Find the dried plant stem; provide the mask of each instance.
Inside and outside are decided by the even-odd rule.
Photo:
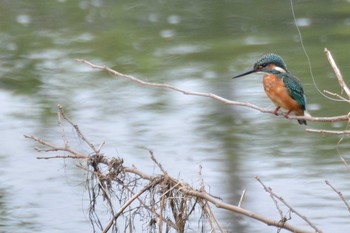
[[[278,220],[273,220],[238,206],[233,205],[224,202],[206,192],[203,179],[199,190],[186,183],[178,179],[169,176],[163,166],[157,161],[152,152],[150,152],[151,158],[162,173],[159,175],[150,175],[134,167],[127,167],[123,166],[123,160],[119,158],[109,158],[105,156],[97,149],[93,145],[82,133],[78,126],[74,123],[66,116],[62,116],[64,112],[62,107],[59,107],[59,111],[63,119],[68,122],[78,135],[94,153],[91,155],[77,151],[70,146],[67,138],[62,138],[64,146],[55,145],[35,136],[24,136],[43,146],[43,149],[36,149],[40,152],[46,152],[57,153],[59,152],[68,153],[67,155],[41,156],[37,159],[69,158],[89,161],[85,165],[79,164],[79,168],[83,169],[91,174],[91,178],[87,180],[89,189],[89,193],[91,200],[91,221],[96,223],[102,232],[108,232],[112,227],[116,228],[118,219],[124,214],[128,207],[132,210],[131,205],[137,199],[140,204],[135,209],[144,208],[158,221],[158,227],[160,233],[164,222],[167,228],[172,228],[179,232],[184,232],[187,221],[196,208],[200,208],[210,226],[212,231],[225,232],[219,221],[211,209],[209,202],[216,207],[240,214],[259,221],[271,226],[288,230],[292,232],[303,233],[308,232],[285,222]],[[111,214],[111,218],[102,230],[102,225],[96,213],[94,213],[98,195],[102,196],[108,207]],[[116,202],[112,199],[117,197],[122,204],[117,212],[114,211]],[[170,212],[173,214],[173,219],[165,215]],[[151,197],[146,199],[146,191]],[[159,201],[146,201],[150,199]],[[140,188],[140,184],[145,184]],[[128,224],[131,225],[128,219]]]
[[[128,206],[142,194],[146,191],[150,189],[151,187],[156,185],[161,182],[161,179],[154,179],[147,185],[142,189],[135,194],[126,202],[124,204],[119,210],[113,217],[102,232],[103,233],[104,233],[108,232],[111,227],[115,221],[123,212]]]

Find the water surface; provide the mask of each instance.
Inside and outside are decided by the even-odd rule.
[[[250,102],[259,106],[273,109],[273,105],[264,94],[259,74],[235,80],[231,77],[254,63],[258,57],[267,52],[274,52],[282,55],[291,71],[301,79],[308,97],[310,113],[315,116],[330,116],[347,113],[345,104],[327,100],[318,93],[311,78],[306,58],[303,52],[291,13],[289,1],[270,2],[266,1],[148,1],[136,1],[121,3],[110,1],[19,1],[4,1],[0,7],[1,41],[0,70],[0,127],[3,137],[1,141],[0,232],[92,232],[87,215],[88,204],[83,172],[74,166],[74,161],[37,160],[32,141],[24,139],[23,134],[33,134],[58,143],[60,139],[56,118],[57,104],[63,105],[69,115],[95,144],[106,143],[104,148],[106,155],[123,157],[126,165],[135,165],[153,173],[154,167],[145,148],[150,148],[169,173],[195,185],[199,185],[198,166],[203,166],[203,175],[213,195],[221,196],[225,202],[237,204],[243,189],[248,191],[243,207],[277,220],[279,215],[271,199],[255,179],[257,175],[279,195],[325,232],[346,232],[350,227],[347,210],[336,194],[323,182],[327,179],[346,196],[350,197],[348,182],[349,173],[340,159],[336,148],[339,137],[307,133],[298,123],[243,107],[226,105],[212,99],[185,95],[168,90],[146,87],[92,69],[75,61],[74,58],[84,58],[99,64],[104,64],[120,71],[149,81],[169,83],[193,91],[211,92],[232,100]],[[305,45],[311,60],[316,83],[320,90],[341,91],[323,52],[324,47],[330,48],[345,78],[350,74],[347,68],[350,30],[349,1],[296,1],[294,7]],[[245,217],[223,211],[217,211],[220,220],[229,232],[276,232],[273,228]],[[327,128],[343,130],[347,126],[343,123],[309,123],[308,127],[319,129]],[[72,131],[67,131],[78,149],[89,151]],[[340,153],[347,158],[348,141],[344,140],[340,145]],[[290,223],[307,229],[307,225],[294,215]]]

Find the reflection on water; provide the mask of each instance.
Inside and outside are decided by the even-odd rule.
[[[215,93],[229,99],[247,102],[273,109],[272,105],[263,92],[260,74],[231,81],[232,76],[243,69],[252,65],[261,54],[272,51],[282,55],[291,71],[301,79],[308,97],[310,113],[315,116],[346,114],[347,105],[324,100],[315,89],[308,70],[307,61],[300,46],[288,3],[282,1],[268,5],[272,14],[266,14],[266,2],[246,1],[221,2],[203,1],[197,2],[173,1],[110,3],[99,1],[41,1],[9,1],[2,4],[0,41],[2,45],[0,59],[0,99],[1,103],[0,128],[3,135],[0,157],[1,164],[0,201],[0,232],[91,232],[86,213],[87,205],[83,174],[75,168],[72,161],[36,160],[32,142],[25,141],[22,134],[35,134],[59,143],[55,112],[57,103],[61,104],[92,141],[97,144],[106,141],[105,154],[122,156],[127,164],[144,168],[148,173],[155,170],[144,148],[151,148],[158,159],[171,174],[193,184],[199,184],[198,167],[202,164],[204,178],[213,195],[222,197],[224,201],[237,204],[243,189],[248,191],[243,207],[277,220],[279,216],[272,201],[254,177],[258,176],[279,195],[326,232],[345,232],[350,226],[346,209],[338,197],[323,181],[328,180],[348,198],[350,193],[347,183],[349,175],[339,158],[336,147],[339,137],[306,133],[298,123],[243,107],[225,105],[211,99],[185,95],[167,90],[146,87],[96,71],[73,60],[82,57],[150,81],[167,82],[189,90]],[[333,3],[312,2],[296,3],[297,24],[301,27],[305,44],[311,59],[318,88],[336,92],[340,89],[323,54],[323,47],[330,48],[344,76],[348,76],[346,66],[348,62],[347,52],[349,33],[349,18],[344,12],[350,3],[337,1]],[[272,228],[244,217],[223,211],[217,211],[225,227],[233,232],[271,232]],[[345,123],[308,123],[311,128],[345,128]],[[349,147],[345,139],[338,148],[346,158]],[[306,224],[293,215],[291,223],[307,229]],[[72,138],[78,149],[87,150],[72,133]]]

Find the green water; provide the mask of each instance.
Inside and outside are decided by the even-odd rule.
[[[105,64],[119,71],[148,81],[169,83],[188,90],[210,92],[232,100],[247,102],[266,108],[275,108],[263,91],[260,74],[234,80],[230,78],[251,65],[264,53],[275,52],[283,57],[290,71],[301,79],[308,99],[308,110],[314,116],[331,116],[349,113],[346,104],[328,100],[319,94],[314,85],[293,19],[290,1],[100,1],[39,1],[3,1],[0,7],[0,99],[1,103],[0,126],[3,135],[1,154],[0,211],[4,213],[0,219],[0,232],[92,232],[86,216],[88,206],[83,187],[84,178],[71,162],[35,160],[34,144],[23,138],[22,134],[33,134],[59,142],[55,111],[57,103],[63,105],[70,116],[96,144],[106,141],[105,154],[122,156],[125,162],[153,172],[153,165],[144,147],[152,149],[158,159],[171,174],[193,184],[198,184],[198,167],[202,164],[204,177],[212,193],[230,203],[238,203],[242,190],[247,189],[245,208],[277,220],[279,216],[274,204],[254,177],[258,175],[278,194],[325,232],[346,232],[350,226],[346,208],[338,197],[323,181],[328,180],[349,198],[350,194],[348,184],[349,173],[339,158],[336,145],[340,137],[306,133],[305,128],[296,122],[261,113],[245,107],[231,106],[207,98],[183,95],[174,91],[147,87],[97,71],[75,61],[74,58],[84,58],[98,64]],[[323,52],[324,48],[330,49],[347,82],[350,72],[348,68],[350,28],[350,5],[348,1],[294,1],[294,7],[305,47],[310,58],[315,81],[319,89],[340,93],[340,89],[332,70]],[[276,230],[261,223],[224,211],[217,211],[218,217],[228,232],[275,232]],[[323,123],[309,122],[308,128],[344,130],[346,123]],[[349,149],[346,137],[339,146],[340,153],[347,158]],[[311,229],[294,215],[290,223],[306,229]],[[86,150],[76,137],[78,147]],[[191,227],[196,232],[196,224]]]

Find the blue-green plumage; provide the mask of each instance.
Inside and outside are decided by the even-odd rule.
[[[279,55],[271,53],[263,55],[254,65],[254,69],[255,67],[256,69],[265,67],[270,64],[274,64],[274,65],[283,69],[286,71],[287,71],[287,66],[283,59]]]
[[[291,74],[287,69],[286,63],[284,61],[279,55],[271,53],[264,55],[255,63],[253,67],[242,73],[233,77],[236,78],[244,76],[252,73],[259,72],[264,73],[263,82],[265,91],[268,96],[276,106],[274,113],[276,114],[281,107],[289,111],[285,114],[286,118],[290,112],[294,112],[298,116],[304,116],[304,112],[306,109],[306,99],[302,85],[298,78]],[[301,124],[307,124],[305,120],[297,120]]]
[[[299,103],[299,105],[304,109],[302,110],[306,110],[306,96],[305,96],[303,88],[299,79],[291,74],[289,73],[281,73],[277,75],[282,79],[282,80],[287,88],[290,96]]]

